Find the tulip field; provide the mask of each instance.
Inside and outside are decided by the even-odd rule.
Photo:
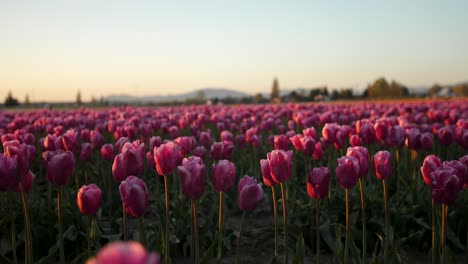
[[[468,188],[468,148],[468,99],[408,101],[364,101],[291,104],[230,105],[159,107],[129,107],[7,111],[0,111],[0,263],[323,263],[467,263],[468,255]]]

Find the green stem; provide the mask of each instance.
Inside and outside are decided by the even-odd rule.
[[[320,233],[319,229],[320,225],[320,208],[319,199],[316,199],[316,263],[319,264],[320,248]]]
[[[218,223],[218,248],[217,259],[217,263],[219,263],[221,262],[222,252],[222,244],[223,244],[222,240],[222,236],[223,218],[223,192],[220,192],[219,197],[219,211],[218,218],[219,216]]]
[[[60,256],[60,263],[63,264],[65,263],[64,247],[63,234],[63,229],[61,216],[62,198],[62,187],[58,187],[57,197],[58,218],[58,222],[59,234]]]
[[[446,204],[442,204],[442,219],[441,242],[441,251],[442,249],[441,258],[441,263],[444,264],[445,260],[446,250],[446,227],[447,221],[448,205]]]
[[[272,192],[273,207],[274,213],[274,226],[275,242],[275,246],[274,251],[275,257],[278,256],[278,234],[277,215],[277,204],[275,191],[274,186],[271,186]]]
[[[164,176],[165,196],[165,242],[165,254],[164,258],[165,264],[168,264],[169,262],[170,249],[169,242],[169,194],[167,178],[169,176]]]
[[[90,220],[90,216],[86,216],[86,225],[87,231],[86,236],[87,234],[87,250],[88,258],[92,257],[91,256],[91,243],[90,239],[91,231]]]
[[[288,233],[287,210],[286,191],[286,187],[284,182],[280,184],[282,196],[283,212],[284,233],[284,238],[285,262],[283,263],[288,263],[288,244],[287,240],[288,236]]]
[[[365,208],[364,191],[364,187],[362,178],[359,178],[360,194],[361,201],[362,217],[362,246],[363,250],[362,263],[364,264],[366,261],[366,252],[367,254],[366,247],[366,223]]]
[[[145,248],[146,246],[146,237],[144,229],[144,216],[141,216],[139,219],[139,234],[140,242]]]
[[[122,203],[123,219],[123,231],[124,241],[127,241],[128,240],[127,225],[127,215],[124,204]]]
[[[242,233],[242,229],[244,220],[245,218],[246,212],[244,211],[242,215],[242,216],[239,229],[239,236],[237,240],[237,244],[236,257],[236,263],[239,264],[239,252]]]
[[[16,223],[15,225],[16,219],[16,212],[13,199],[12,194],[13,193],[9,192],[7,194],[8,203],[10,204],[11,208],[11,216],[10,214],[11,220],[10,218],[11,224],[11,244],[13,256],[13,261],[15,264],[18,263],[17,258],[17,254],[16,247],[17,249],[16,236]]]
[[[389,218],[388,199],[388,195],[386,183],[386,182],[385,178],[382,182],[383,183],[384,199],[385,219],[385,237],[384,256],[384,263],[387,263],[388,254],[389,234]]]
[[[20,189],[23,206],[24,214],[25,230],[26,228],[25,235],[25,250],[26,254],[25,259],[25,263],[28,264],[33,262],[32,238],[32,237],[29,214],[29,209],[27,201],[22,183],[20,182],[19,187],[20,185]]]
[[[349,239],[349,190],[347,189],[345,189],[345,194],[346,212],[346,220],[345,243],[344,262],[346,264],[348,263],[348,257]]]
[[[436,213],[435,202],[433,198],[432,201],[432,249],[431,247],[432,260],[431,260],[433,264],[436,263],[436,258],[437,260],[436,253]]]
[[[195,263],[199,263],[199,247],[198,228],[197,215],[196,202],[195,200],[191,200],[192,214],[193,219],[194,237],[195,241],[195,245],[191,245],[194,246],[195,250]]]

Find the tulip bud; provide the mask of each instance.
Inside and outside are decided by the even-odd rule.
[[[313,158],[316,160],[321,160],[323,158],[324,154],[321,143],[320,142],[316,142],[318,143],[315,143],[314,148]]]
[[[373,160],[374,170],[375,174],[378,179],[383,180],[389,179],[391,175],[392,167],[392,160],[390,152],[386,151],[379,151],[373,156]]]
[[[309,173],[307,177],[307,193],[311,199],[321,199],[327,196],[329,188],[329,185],[331,177],[331,173],[327,167],[319,167],[317,168],[313,168]]]
[[[21,181],[23,185],[23,191],[27,193],[29,193],[30,192],[32,188],[32,184],[35,178],[35,176],[30,169],[27,173],[21,177]],[[16,192],[21,192],[21,189],[19,185],[18,184]]]
[[[143,173],[144,169],[144,152],[142,154],[141,151],[144,151],[144,144],[142,144],[136,147],[132,144],[127,142],[122,148],[122,152],[115,157],[114,162],[112,168],[112,173],[115,180],[119,182],[125,180],[128,176],[133,175],[139,175]]]
[[[18,185],[17,168],[17,163],[15,159],[4,155],[0,153],[0,191],[3,192],[13,191],[16,187]]]
[[[210,155],[213,160],[223,160],[221,159],[229,160],[231,159],[234,148],[234,146],[232,142],[228,141],[223,141],[221,142],[214,142],[211,147]]]
[[[257,182],[253,177],[249,176],[245,176],[239,181],[238,188],[238,200],[237,200],[239,208],[243,211],[247,211],[248,212],[254,210],[258,205],[263,195],[263,191],[261,187],[261,183],[257,183]]]
[[[359,166],[359,160],[352,156],[344,156],[338,159],[338,165],[336,169],[336,175],[338,183],[341,188],[348,189],[353,187],[357,182],[359,178],[360,167]]]
[[[229,141],[233,142],[233,136],[231,132],[226,130],[222,131],[220,135],[221,137],[221,141]]]
[[[119,241],[115,241],[108,244],[101,249],[96,256],[96,258],[91,259],[86,262],[86,264],[125,264],[129,263],[136,264],[161,264],[161,258],[158,254],[152,253],[148,253],[144,247],[140,243],[132,241],[128,242]]]
[[[214,189],[218,192],[227,192],[231,190],[234,184],[236,176],[236,169],[233,163],[227,160],[221,160],[217,163],[212,165],[212,182]]]
[[[440,160],[437,156],[431,154],[424,159],[423,164],[421,167],[421,173],[424,181],[427,185],[431,185],[430,184],[431,179],[430,178],[432,173],[438,168],[442,166],[442,162]]]
[[[163,176],[167,176],[172,173],[177,166],[181,163],[182,157],[176,145],[172,142],[167,142],[169,143],[162,144],[158,147],[154,149],[154,160],[156,165],[156,169],[159,175]]]
[[[445,161],[443,162],[443,166],[448,166],[456,170],[456,173],[458,177],[460,179],[459,192],[463,187],[464,183],[464,179],[468,176],[466,176],[468,173],[468,168],[461,162],[457,160],[453,160],[451,161]]]
[[[86,142],[81,145],[80,159],[83,161],[87,161],[91,158],[93,146],[89,143]]]
[[[277,150],[282,150],[287,151],[289,148],[289,142],[286,136],[284,135],[276,135],[278,136],[274,136],[274,148]]]
[[[445,126],[447,127],[443,127],[438,130],[438,138],[442,146],[448,146],[453,142],[454,138],[454,134],[453,129],[449,126]]]
[[[63,186],[67,184],[71,179],[71,177],[75,168],[75,160],[73,155],[74,154],[68,151],[59,150],[55,151],[48,151],[43,153],[43,157],[46,163],[47,177],[49,181],[58,186]]]
[[[271,176],[268,160],[266,159],[262,159],[261,161],[260,159],[260,164],[262,175],[263,181],[265,185],[270,187],[275,185],[277,184],[273,179]]]
[[[134,176],[130,176],[120,183],[119,188],[121,199],[124,206],[126,212],[130,215],[137,218],[142,216],[145,212],[148,207],[149,203],[148,198],[148,193],[146,185],[142,180]]]
[[[274,150],[267,154],[267,159],[269,164],[270,172],[272,178],[275,182],[280,183],[287,181],[291,176],[292,157],[293,153],[292,151]]]
[[[421,149],[427,150],[431,150],[433,146],[433,137],[432,133],[428,132],[424,133],[420,136],[420,145]]]
[[[80,211],[83,215],[94,215],[99,208],[102,197],[102,192],[99,187],[98,188],[95,184],[92,184],[88,185],[83,185],[79,190],[77,194],[77,204]]]
[[[459,159],[460,163],[461,162],[466,166],[467,170],[468,170],[468,155],[466,155]],[[467,172],[465,175],[464,180],[464,188],[468,188],[468,171]]]
[[[363,144],[362,140],[359,136],[359,135],[355,135],[357,134],[351,136],[349,142],[350,140],[350,143],[351,147],[362,146]]]
[[[359,169],[360,167],[359,176],[360,178],[367,175],[368,173],[368,164],[369,156],[367,148],[358,146],[359,147],[348,148],[346,154],[348,156],[352,156],[356,157],[359,161]]]
[[[110,161],[114,159],[114,148],[112,144],[105,144],[101,147],[100,154],[101,152],[101,157],[105,160]]]
[[[186,197],[192,200],[195,200],[201,197],[205,191],[205,166],[203,161],[200,157],[193,156],[183,159],[182,166],[178,166],[178,171],[180,175],[183,193],[184,193]]]

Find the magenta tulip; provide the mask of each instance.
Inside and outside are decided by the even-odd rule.
[[[158,254],[152,253],[148,253],[144,247],[140,243],[132,241],[128,242],[119,241],[115,241],[108,244],[103,248],[99,251],[95,258],[88,260],[86,264],[148,264],[161,264],[161,258]]]
[[[287,151],[289,148],[289,142],[286,136],[284,135],[276,135],[278,136],[274,136],[274,144],[273,144],[275,149],[278,150],[282,150]]]
[[[227,160],[221,160],[212,166],[212,182],[214,189],[218,192],[227,192],[231,190],[234,184],[236,175],[236,170],[235,165],[231,162]]]
[[[234,148],[234,144],[230,141],[222,141],[220,142],[214,142],[211,147],[210,155],[213,160],[223,160],[221,159],[229,160],[231,159]]]
[[[367,175],[368,173],[368,166],[369,154],[367,148],[359,146],[356,147],[348,148],[346,154],[348,156],[352,156],[356,157],[359,161],[359,169],[360,167],[359,173],[359,177],[363,177]]]
[[[181,164],[182,156],[175,143],[171,142],[167,142],[169,143],[162,144],[158,147],[154,149],[154,160],[156,165],[156,169],[159,175],[164,176],[171,174],[178,165]]]
[[[264,159],[262,159],[261,161],[260,159],[260,164],[262,175],[263,181],[265,185],[270,187],[275,185],[278,183],[273,180],[273,179],[270,172],[270,169],[268,160]]]
[[[4,155],[0,153],[0,191],[2,192],[6,192],[15,190],[19,182],[17,175],[17,163],[15,159]]]
[[[102,197],[102,192],[100,188],[94,184],[91,184],[87,185],[83,185],[79,190],[77,194],[77,204],[80,211],[83,215],[94,215],[97,211],[99,208]]]
[[[195,200],[201,197],[205,191],[205,166],[203,161],[201,158],[194,156],[190,156],[192,157],[186,158],[182,161],[182,165],[177,168],[180,175],[182,187],[183,192],[188,199]]]
[[[126,142],[122,148],[122,152],[115,157],[114,162],[112,168],[112,174],[115,180],[119,182],[125,180],[128,176],[133,175],[141,175],[144,170],[144,162],[145,154],[140,151],[144,151],[144,144],[141,144],[137,147],[131,143]]]
[[[73,155],[74,154],[68,151],[59,150],[55,151],[48,151],[43,153],[43,157],[46,163],[47,177],[50,182],[60,187],[66,185],[71,179],[71,177],[75,168],[75,160]]]
[[[280,183],[287,181],[291,176],[292,157],[293,153],[292,151],[274,150],[266,154],[270,170],[271,177],[275,182]]]
[[[457,175],[460,180],[459,191],[463,188],[464,183],[466,176],[467,178],[468,171],[468,167],[464,166],[466,165],[460,161],[456,160],[451,160],[453,161],[445,161],[443,162],[443,166],[448,166],[456,170]]]
[[[88,161],[91,157],[93,148],[91,144],[86,142],[81,145],[80,158],[83,161]]]
[[[148,193],[146,185],[142,180],[134,176],[130,176],[120,183],[119,188],[121,199],[124,206],[126,212],[130,215],[137,218],[142,216],[145,212],[149,205],[148,197]]]
[[[357,182],[359,178],[360,167],[359,166],[359,160],[353,156],[344,156],[338,159],[338,165],[336,169],[336,175],[338,183],[341,188],[348,189],[353,187]]]
[[[373,157],[373,165],[375,174],[378,179],[383,180],[389,179],[391,175],[392,167],[392,160],[390,152],[386,151],[378,151]]]
[[[311,170],[307,176],[307,193],[311,199],[321,199],[327,196],[329,188],[329,185],[331,177],[331,173],[327,167],[318,167]]]
[[[316,142],[318,143],[315,143],[314,147],[313,158],[316,160],[321,160],[324,156],[324,154],[321,142]]]
[[[463,180],[458,177],[457,170],[449,166],[441,166],[434,171],[431,175],[431,184],[430,184],[432,196],[435,202],[446,205],[454,202],[462,184]]]
[[[263,195],[263,191],[261,187],[261,183],[257,183],[257,182],[253,177],[249,176],[245,176],[238,182],[238,197],[237,202],[240,209],[247,212],[252,211],[257,207]]]
[[[468,155],[467,155],[463,156],[463,157],[458,160],[463,163],[466,167],[468,170]],[[465,175],[464,180],[464,188],[468,188],[468,171]]]

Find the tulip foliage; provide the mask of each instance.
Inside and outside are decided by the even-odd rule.
[[[96,109],[45,110],[0,112],[0,224],[0,263],[84,263],[88,258],[90,263],[218,263],[312,263],[402,263],[410,262],[418,255],[425,263],[458,262],[468,246],[468,154],[468,100],[441,101],[395,101],[339,103],[189,106],[165,107],[120,107]]]

